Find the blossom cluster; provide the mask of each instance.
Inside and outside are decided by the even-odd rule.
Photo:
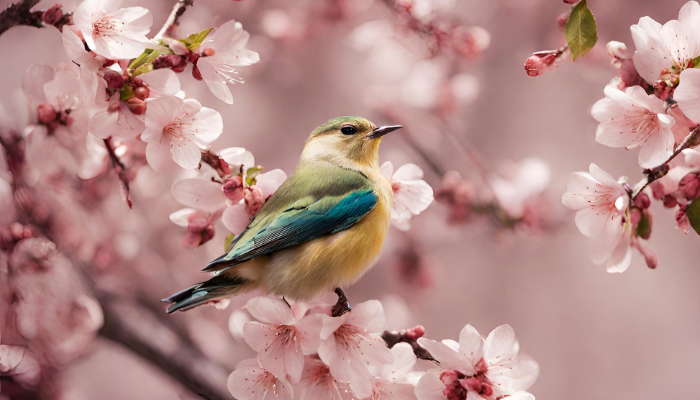
[[[258,353],[256,358],[241,361],[229,377],[228,388],[234,397],[244,400],[272,397],[282,400],[303,399],[442,400],[478,400],[507,399],[531,400],[535,397],[526,391],[536,380],[539,370],[537,363],[519,354],[519,347],[512,328],[507,325],[499,326],[484,339],[470,324],[464,327],[457,342],[450,340],[439,342],[423,338],[424,329],[420,326],[398,333],[384,333],[385,317],[381,302],[373,300],[362,303],[342,315],[334,315],[330,305],[321,303],[297,303],[290,306],[283,298],[257,297],[248,301],[245,308],[251,319],[237,317],[238,310],[232,314],[232,330],[242,332],[242,339]],[[438,364],[426,372],[419,369],[416,354]],[[384,341],[387,335],[400,339],[396,341]]]
[[[676,209],[675,216],[678,228],[687,233],[690,225],[699,230],[695,209],[700,207],[700,181],[698,177],[700,153],[694,149],[700,142],[700,102],[700,40],[694,31],[700,23],[700,4],[691,0],[680,9],[678,20],[672,20],[662,25],[649,17],[644,17],[630,28],[636,51],[630,51],[624,43],[610,42],[606,47],[620,73],[604,89],[605,96],[592,107],[592,115],[599,123],[595,137],[596,141],[605,146],[638,150],[638,163],[647,177],[632,188],[625,178],[616,179],[593,163],[588,173],[578,172],[571,175],[563,201],[564,205],[576,211],[576,225],[584,236],[591,238],[590,257],[592,262],[606,265],[608,272],[623,272],[630,264],[632,249],[637,249],[645,259],[648,266],[655,269],[658,264],[657,255],[643,242],[650,237],[652,230],[651,198],[661,201],[664,207]]]

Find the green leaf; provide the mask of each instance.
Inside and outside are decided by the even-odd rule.
[[[235,234],[231,233],[226,236],[224,244],[224,251],[227,252],[228,252],[232,242],[235,237]]]
[[[262,168],[254,167],[252,168],[248,168],[246,172],[246,182],[248,186],[252,186],[256,184],[256,178],[262,170]]]
[[[648,240],[651,234],[652,228],[652,221],[648,212],[642,212],[642,217],[640,221],[637,226],[636,233],[637,236],[643,239]]]
[[[572,57],[574,61],[578,58],[584,56],[593,48],[596,43],[598,38],[596,22],[595,18],[587,6],[587,0],[583,0],[574,6],[565,26],[565,37],[570,49]]]
[[[120,90],[120,100],[126,100],[134,96],[133,88],[132,87],[128,85],[124,85],[123,89]]]
[[[186,45],[189,50],[197,49],[206,38],[213,28],[209,28],[197,33],[192,34],[183,39],[179,40]]]
[[[160,53],[159,51],[152,49],[147,49],[129,64],[128,69],[135,69],[142,65],[146,63],[152,62]],[[155,52],[155,57],[154,55]]]
[[[690,224],[697,233],[700,234],[700,199],[696,199],[686,207],[686,214],[688,217]]]
[[[142,65],[135,69],[132,74],[134,77],[139,75],[153,71],[153,67],[152,63],[148,63],[143,65]]]
[[[700,68],[700,55],[692,60],[692,67],[695,68]]]

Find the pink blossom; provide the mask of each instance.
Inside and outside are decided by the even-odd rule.
[[[307,356],[302,377],[298,386],[301,392],[298,400],[315,400],[319,399],[328,400],[358,400],[349,387],[347,382],[340,381],[333,376],[329,367],[320,360],[312,357]]]
[[[529,158],[523,160],[516,165],[511,165],[505,177],[497,176],[491,177],[491,185],[494,195],[500,206],[510,217],[518,219],[524,215],[528,201],[541,194],[548,186],[551,174],[549,166],[539,159],[535,158]]]
[[[416,400],[415,389],[415,385],[423,373],[412,371],[417,360],[412,347],[407,343],[397,343],[391,349],[394,359],[393,364],[375,365],[371,365],[369,368],[373,378],[374,386],[371,400]]]
[[[542,75],[555,69],[558,67],[557,61],[561,58],[561,53],[556,50],[545,51],[537,52],[530,56],[525,62],[524,67],[528,76],[535,77]]]
[[[681,84],[676,89],[674,93],[673,98],[677,103],[682,112],[689,118],[694,121],[700,121],[700,70],[694,68],[683,71],[680,75]]]
[[[605,91],[606,98],[600,100],[592,107],[592,115],[600,123],[596,132],[596,142],[612,147],[624,147],[628,149],[640,147],[638,158],[639,165],[644,168],[652,168],[664,163],[673,152],[674,138],[671,128],[675,121],[673,117],[665,113],[664,103],[653,95],[647,95],[644,89],[638,86],[629,87],[624,92],[612,86],[606,86]]]
[[[281,299],[266,297],[257,297],[248,301],[246,308],[253,317],[260,322],[247,322],[243,328],[243,337],[250,347],[259,353],[258,360],[261,366],[278,377],[288,378],[291,383],[298,383],[301,378],[304,365],[304,355],[315,354],[321,341],[319,335],[323,323],[319,314],[308,315],[298,319],[294,316],[291,307]]]
[[[695,1],[689,1],[680,10],[678,20],[672,20],[663,25],[663,26],[649,17],[640,18],[639,23],[631,26],[632,37],[636,47],[634,58],[634,63],[642,78],[650,84],[654,84],[661,76],[664,70],[674,68],[677,73],[694,66],[692,60],[700,54],[700,34],[696,31],[700,23],[700,5]]]
[[[234,67],[251,65],[257,63],[260,59],[258,53],[245,48],[251,35],[242,28],[241,23],[231,20],[217,28],[200,47],[201,51],[205,56],[200,57],[197,62],[197,66],[206,85],[216,97],[229,104],[233,104],[233,97],[227,85],[243,81],[237,76]]]
[[[197,168],[201,159],[201,149],[206,148],[208,144],[217,138],[223,132],[223,123],[221,115],[215,110],[201,106],[199,102],[193,99],[184,100],[173,96],[165,96],[149,101],[146,114],[145,129],[140,138],[148,144],[146,151],[146,157],[149,164],[157,171],[161,171],[167,166],[169,157],[182,168],[191,169]]]
[[[28,349],[22,346],[0,345],[0,376],[9,377],[24,388],[33,388],[39,383],[41,376],[41,366],[37,360]]]
[[[443,370],[431,370],[422,377],[416,387],[416,394],[419,400],[452,399],[448,394],[455,394],[463,399],[478,400],[485,398],[493,399],[522,393],[533,384],[539,373],[539,367],[534,360],[518,357],[519,346],[512,328],[508,325],[502,325],[493,330],[485,340],[471,325],[466,325],[460,333],[459,343],[449,340],[438,342],[423,338],[418,338],[418,343],[427,350],[440,364]]]
[[[73,14],[73,21],[80,30],[88,47],[96,53],[110,59],[130,59],[139,56],[150,43],[146,35],[150,30],[152,23],[152,15],[147,9],[140,7],[119,8],[122,0],[84,0],[75,10]]]
[[[348,382],[353,393],[360,398],[369,397],[373,391],[372,375],[367,367],[374,364],[393,364],[393,355],[379,335],[374,333],[383,331],[385,320],[382,306],[379,301],[373,300],[356,305],[353,310],[338,317],[323,316],[323,327],[321,331],[321,343],[318,350],[318,354],[322,361],[328,365],[333,376],[340,381]]]
[[[96,107],[102,110],[95,113],[90,122],[89,132],[100,138],[114,137],[120,139],[132,138],[142,133],[145,128],[145,116],[133,113],[126,101],[120,101],[120,92],[116,92],[109,98],[106,86],[102,83],[99,90],[104,101],[98,101]],[[155,98],[166,96],[175,96],[180,90],[180,82],[173,70],[165,69],[159,69],[148,73],[139,75],[139,79],[142,84],[136,90],[144,88],[148,90],[146,97]]]
[[[423,170],[415,164],[406,164],[400,167],[394,172],[394,168],[392,162],[385,162],[380,169],[383,175],[390,180],[394,194],[394,204],[391,213],[391,222],[399,229],[404,231],[410,229],[410,221],[412,217],[417,215],[426,210],[433,200],[433,189],[422,179],[424,175]]]
[[[240,362],[229,376],[227,384],[228,389],[232,396],[240,400],[262,400],[266,399],[285,400],[293,400],[293,389],[289,382],[282,378],[278,378],[268,371],[261,367],[256,359],[249,359]]]
[[[618,244],[623,232],[624,217],[629,205],[629,196],[622,185],[595,164],[591,164],[589,169],[590,173],[576,172],[571,175],[567,184],[567,191],[562,198],[563,204],[569,208],[577,211],[575,220],[578,228],[583,235],[592,239],[589,253],[592,263],[601,264],[607,262],[611,259],[611,254]]]
[[[189,208],[185,208],[170,214],[169,219],[177,225],[184,227],[188,229],[188,233],[182,240],[181,244],[185,247],[196,247],[214,238],[213,215],[200,211]]]

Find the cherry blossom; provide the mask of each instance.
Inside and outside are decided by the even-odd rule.
[[[700,5],[695,1],[689,1],[680,10],[678,20],[672,20],[663,25],[663,26],[649,17],[644,17],[639,20],[638,24],[632,25],[631,30],[636,49],[634,57],[634,62],[639,73],[649,84],[654,84],[666,70],[674,68],[675,73],[679,73],[685,69],[694,67],[692,59],[700,55],[700,35],[697,31],[697,27],[700,22]]]
[[[80,31],[89,48],[96,53],[109,59],[130,59],[139,56],[150,43],[146,35],[150,30],[152,23],[152,15],[147,9],[140,7],[119,8],[122,0],[85,0],[78,6],[73,14],[73,21]]]
[[[222,218],[223,225],[230,231],[237,234],[242,232],[265,202],[279,187],[287,178],[285,173],[281,170],[277,169],[264,173],[256,173],[251,186],[248,181],[247,170],[254,167],[254,156],[243,148],[227,148],[220,152],[221,159],[225,161],[229,170],[233,172],[230,176],[226,177],[223,183],[215,182],[208,177],[189,178],[176,182],[172,188],[172,193],[176,200],[186,206]]]
[[[533,384],[539,373],[539,366],[531,359],[518,357],[519,346],[512,328],[508,325],[502,325],[493,330],[485,340],[471,325],[466,325],[459,334],[459,343],[450,340],[436,341],[423,338],[418,338],[418,343],[429,352],[439,363],[442,368],[430,370],[421,378],[416,387],[416,394],[419,400],[431,400],[459,398],[471,400],[494,399],[506,396],[527,396],[526,390]]]
[[[360,398],[369,397],[373,391],[372,376],[368,368],[369,365],[393,364],[393,356],[391,352],[385,345],[384,341],[374,333],[383,331],[385,320],[382,305],[379,301],[374,300],[358,304],[353,310],[338,317],[323,316],[323,326],[320,336],[322,340],[318,350],[318,354],[322,361],[329,366],[331,372],[336,379],[348,383],[353,393]]]
[[[256,359],[247,359],[237,364],[236,369],[228,378],[227,387],[233,397],[242,400],[262,400],[268,398],[279,400],[293,400],[293,389],[289,382],[282,378],[278,378],[268,371],[261,367]]]
[[[374,384],[373,393],[371,397],[372,400],[416,400],[415,385],[423,374],[413,370],[415,364],[417,359],[410,344],[406,343],[398,343],[391,348],[394,359],[393,364],[375,365],[371,365],[369,368],[372,375]]]
[[[404,231],[410,229],[410,221],[412,217],[418,215],[425,210],[433,202],[433,189],[422,179],[424,175],[423,170],[415,164],[406,164],[400,167],[395,172],[392,162],[385,162],[380,169],[383,175],[390,180],[394,194],[394,204],[391,213],[391,222],[399,229]]]
[[[671,128],[675,121],[673,117],[665,113],[663,102],[653,95],[649,95],[639,86],[630,87],[623,91],[611,86],[605,86],[605,98],[598,101],[592,108],[592,115],[600,123],[596,132],[596,141],[609,147],[624,147],[628,149],[640,147],[638,158],[639,165],[644,168],[652,168],[665,162],[672,153],[674,145],[674,138]]]
[[[243,29],[241,23],[230,20],[219,27],[201,44],[200,49],[202,55],[197,62],[197,67],[206,85],[216,97],[228,104],[233,104],[233,97],[227,85],[242,81],[233,67],[246,66],[257,63],[260,59],[258,53],[245,48],[251,35]]]
[[[347,382],[340,381],[333,376],[328,365],[325,364],[319,359],[307,356],[306,359],[303,373],[298,387],[301,393],[298,400],[314,400],[318,399],[329,400],[359,400],[352,392]]]
[[[246,308],[251,315],[258,320],[246,323],[243,328],[243,338],[252,349],[259,352],[258,361],[262,367],[279,377],[288,377],[290,382],[298,383],[301,378],[304,365],[304,355],[315,354],[321,341],[319,336],[322,325],[322,320],[319,314],[308,315],[300,319],[295,318],[291,309],[287,303],[281,299],[265,297],[257,297],[248,301]]]
[[[523,159],[518,165],[511,165],[506,172],[505,177],[499,176],[495,176],[491,178],[491,184],[494,196],[503,210],[512,218],[519,219],[524,215],[528,201],[541,194],[547,187],[549,183],[551,172],[547,164],[539,159],[533,158]]]
[[[221,115],[215,110],[204,107],[197,101],[193,99],[184,100],[173,96],[165,96],[149,101],[146,114],[145,129],[140,138],[148,144],[146,151],[146,157],[149,164],[157,171],[161,171],[168,165],[168,158],[172,157],[173,161],[184,169],[196,169],[202,156],[200,150],[206,148],[208,144],[217,138],[223,132],[223,124]]]
[[[621,184],[616,181],[611,175],[601,169],[596,164],[590,164],[589,173],[581,172],[574,172],[568,180],[567,191],[562,198],[563,204],[569,208],[577,211],[575,220],[580,233],[592,239],[589,254],[592,262],[596,264],[607,263],[611,258],[611,254],[622,237],[625,214],[629,205],[629,196]]]
[[[183,238],[181,243],[185,247],[196,247],[207,242],[214,237],[213,215],[202,211],[189,208],[184,208],[170,214],[169,219],[177,225],[188,229],[188,234]]]
[[[145,119],[143,113],[131,106],[128,100],[124,101],[120,99],[121,93],[117,91],[109,90],[106,84],[101,84],[99,89],[105,101],[97,101],[97,107],[102,110],[95,113],[91,119],[89,129],[92,134],[100,138],[114,137],[121,139],[132,138],[142,133],[145,128]],[[137,94],[140,88],[146,88],[143,100],[147,98],[156,98],[164,96],[175,96],[180,90],[180,82],[175,73],[169,69],[160,69],[137,76],[140,84],[137,88]],[[114,92],[110,97],[109,92]]]

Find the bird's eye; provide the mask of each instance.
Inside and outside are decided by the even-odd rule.
[[[342,127],[341,128],[341,133],[345,135],[352,135],[356,133],[357,133],[357,128],[351,125],[347,125]]]

